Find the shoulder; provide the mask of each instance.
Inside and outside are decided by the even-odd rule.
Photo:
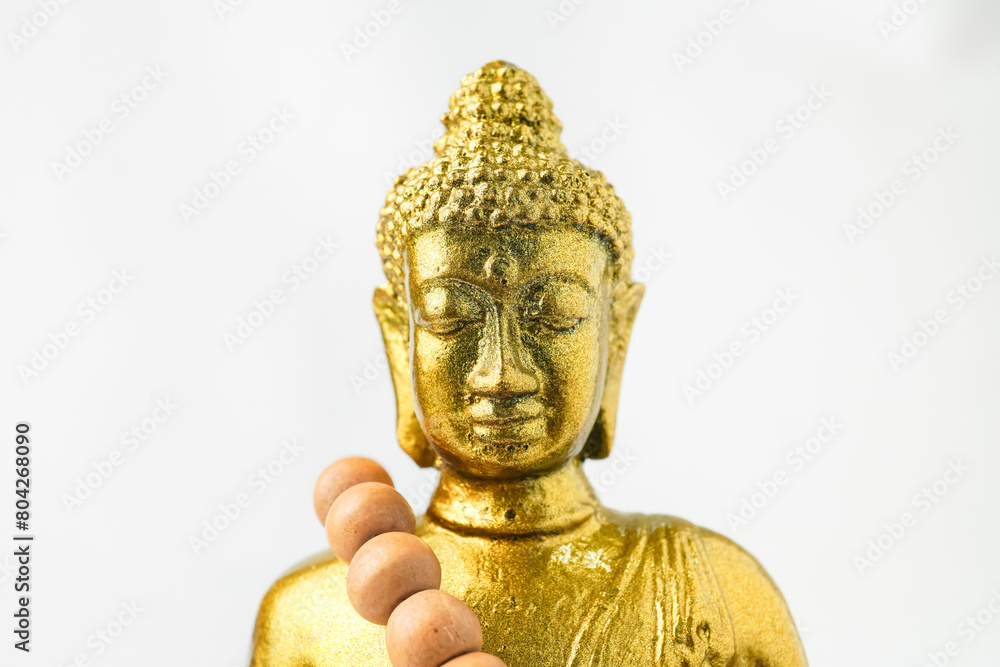
[[[777,590],[773,581],[761,564],[753,556],[737,543],[726,537],[711,530],[697,526],[693,527],[709,555],[718,577],[736,576],[740,580],[752,582],[757,589]]]
[[[302,596],[314,593],[334,593],[336,588],[343,588],[347,566],[327,551],[304,560],[292,567],[273,584],[262,601],[258,622],[275,623],[287,622],[290,610],[294,609],[297,616],[307,615],[314,609],[302,605]]]
[[[315,605],[306,603],[311,591],[318,593],[329,592],[332,582],[344,577],[337,577],[340,563],[328,551],[300,562],[275,582],[264,596],[259,609],[254,631],[254,652],[253,667],[267,667],[280,664],[298,665],[302,660],[302,638],[317,612]]]
[[[748,665],[760,664],[765,667],[795,667],[807,664],[803,648],[787,604],[775,583],[760,563],[748,552],[730,539],[705,528],[693,527],[703,544],[732,620],[741,656]]]
[[[268,667],[329,664],[317,658],[342,655],[344,646],[353,646],[351,653],[365,652],[370,649],[384,655],[384,645],[380,627],[366,622],[355,613],[347,597],[345,584],[347,565],[326,551],[299,563],[272,585],[261,603],[254,631],[253,667]]]
[[[649,546],[668,545],[661,563],[672,571],[679,559],[698,569],[713,582],[702,580],[696,591],[705,603],[716,595],[724,614],[728,614],[739,667],[802,667],[808,664],[793,620],[783,596],[763,566],[747,551],[727,537],[673,516],[610,513],[609,517],[618,521],[624,535],[634,535]]]

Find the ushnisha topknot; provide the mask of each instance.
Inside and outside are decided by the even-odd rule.
[[[629,284],[632,253],[630,215],[602,173],[588,168],[569,156],[559,137],[562,125],[552,112],[552,103],[531,74],[506,61],[494,61],[463,77],[461,86],[450,98],[449,111],[441,117],[446,133],[435,142],[435,158],[398,176],[387,197],[378,222],[376,240],[386,276],[400,305],[405,308],[404,250],[407,237],[419,230],[448,225],[475,225],[498,228],[513,224],[525,227],[566,226],[597,234],[605,240],[615,263],[616,278]]]

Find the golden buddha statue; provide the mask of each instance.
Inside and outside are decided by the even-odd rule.
[[[612,447],[625,353],[644,287],[629,278],[633,251],[629,214],[603,175],[568,157],[551,103],[530,73],[498,60],[465,77],[442,120],[447,132],[435,143],[436,157],[398,178],[382,209],[376,236],[387,281],[375,290],[374,302],[396,393],[398,442],[420,466],[437,466],[442,479],[415,531],[437,553],[443,572],[441,589],[468,603],[482,623],[485,650],[514,667],[698,667],[796,667],[807,663],[793,620],[778,589],[754,558],[725,537],[670,516],[619,513],[602,506],[581,469],[584,459],[607,457]],[[261,605],[254,636],[253,667],[388,667],[383,627],[365,621],[353,610],[344,587],[348,565],[327,553],[302,564],[272,587]]]

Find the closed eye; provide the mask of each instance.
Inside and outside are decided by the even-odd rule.
[[[548,315],[536,315],[527,318],[529,322],[547,329],[554,332],[563,333],[567,333],[572,331],[586,318]]]
[[[439,336],[447,336],[458,333],[469,326],[482,322],[486,316],[482,301],[482,296],[472,286],[462,282],[448,279],[434,282],[422,286],[418,293],[414,317],[416,325],[429,332]]]
[[[477,323],[478,320],[451,318],[453,319],[436,319],[432,321],[421,322],[420,326],[433,334],[445,336],[460,332],[468,326]]]

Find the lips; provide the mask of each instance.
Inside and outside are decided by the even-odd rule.
[[[468,415],[473,423],[488,426],[502,426],[515,425],[535,419],[542,415],[542,410],[540,406],[533,402],[505,405],[496,401],[486,400],[480,400],[473,403],[468,409]]]
[[[523,442],[541,435],[540,431],[544,424],[541,410],[536,409],[496,410],[497,406],[478,404],[468,411],[472,424],[472,429],[477,438],[485,442],[496,443],[506,443]]]
[[[493,426],[474,423],[472,427],[472,431],[476,439],[481,443],[502,446],[522,446],[527,447],[528,442],[536,440],[541,434],[541,429],[535,426],[541,422],[537,417],[529,420],[518,422],[503,426]]]
[[[540,415],[527,415],[523,416],[498,417],[490,418],[483,418],[479,419],[473,418],[473,423],[477,425],[496,427],[515,426],[537,418]]]

